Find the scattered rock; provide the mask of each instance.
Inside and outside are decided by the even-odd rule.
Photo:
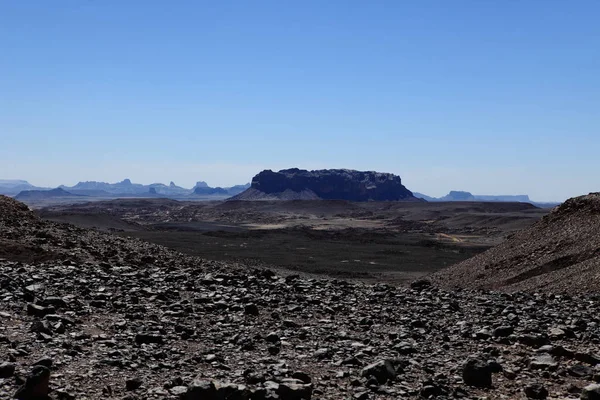
[[[0,363],[0,378],[9,378],[13,376],[16,368],[15,364],[7,362],[2,362],[4,363]]]
[[[547,354],[540,354],[532,357],[529,364],[529,368],[533,370],[544,369],[553,370],[558,367],[558,362],[551,355]]]
[[[547,398],[548,396],[548,391],[542,384],[538,383],[533,383],[528,385],[527,385],[524,390],[525,393],[528,398],[533,399],[539,399],[543,400]]]
[[[23,400],[37,400],[44,399],[48,396],[49,388],[50,370],[46,367],[39,365],[33,368],[27,377],[25,382],[16,392],[14,396],[16,399]]]
[[[592,384],[583,388],[580,398],[582,400],[600,400],[600,384]]]
[[[487,388],[492,386],[492,373],[490,368],[488,364],[484,361],[478,358],[471,358],[466,361],[463,367],[462,374],[463,381],[467,385],[476,387]]]
[[[141,387],[143,383],[142,379],[138,377],[134,378],[128,379],[126,381],[126,390],[130,391],[134,391]]]
[[[380,360],[363,368],[361,375],[364,377],[372,377],[376,378],[378,382],[382,384],[388,381],[394,380],[396,376],[396,372],[393,361],[385,359],[387,360]]]

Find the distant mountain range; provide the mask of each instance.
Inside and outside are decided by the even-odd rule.
[[[237,185],[229,187],[210,187],[205,181],[198,181],[193,188],[184,188],[171,182],[167,185],[159,182],[147,185],[135,183],[128,179],[115,183],[90,181],[80,182],[73,186],[62,185],[57,188],[37,187],[24,180],[12,180],[0,179],[0,195],[12,196],[25,201],[35,201],[46,198],[86,197],[95,198],[139,197],[165,197],[179,199],[224,199],[229,198],[249,200],[266,199],[299,199],[340,198],[354,201],[377,200],[404,200],[412,198],[422,199],[429,202],[460,201],[505,202],[520,202],[529,203],[542,208],[554,207],[560,203],[543,203],[531,201],[528,195],[475,195],[466,191],[452,191],[442,197],[437,198],[416,192],[411,192],[402,185],[399,177],[389,174],[343,170],[306,171],[293,168],[275,173],[269,170],[262,172],[253,178],[252,184]]]
[[[236,195],[250,187],[250,183],[243,185],[237,185],[230,187],[210,187],[206,182],[200,181],[192,188],[185,188],[178,186],[173,182],[168,185],[157,183],[147,185],[132,183],[130,179],[115,183],[111,183],[91,181],[80,182],[72,187],[61,185],[57,188],[51,188],[37,187],[24,180],[0,180],[0,194],[25,198],[80,196],[101,197],[180,197],[184,198],[205,197],[215,197],[224,198]]]
[[[472,193],[464,191],[450,191],[447,195],[439,198],[431,197],[417,192],[413,192],[414,196],[431,202],[442,201],[479,201],[502,202],[525,202],[530,203],[531,201],[528,195],[473,195]]]
[[[425,195],[417,192],[413,192],[414,196],[425,200],[429,202],[443,202],[466,201],[493,202],[520,202],[532,204],[542,208],[553,207],[561,203],[545,203],[535,202],[530,199],[528,195],[473,195],[472,193],[465,191],[450,191],[447,195],[437,198]]]

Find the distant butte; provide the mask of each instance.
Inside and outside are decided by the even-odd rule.
[[[370,171],[360,171],[344,169],[330,169],[309,171],[295,168],[274,172],[270,170],[264,170],[254,177],[249,189],[231,199],[238,200],[313,200],[317,199],[359,201],[423,201],[413,196],[412,192],[403,185],[399,176],[393,174]]]

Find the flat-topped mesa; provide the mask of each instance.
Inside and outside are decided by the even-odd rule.
[[[373,171],[360,171],[344,169],[332,169],[308,171],[296,168],[292,168],[275,172],[271,170],[264,170],[253,178],[250,189],[233,198],[241,200],[280,199],[333,199],[353,201],[420,201],[403,185],[399,176],[389,173],[381,173]]]

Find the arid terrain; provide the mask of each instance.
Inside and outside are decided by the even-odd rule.
[[[166,246],[184,253],[216,260],[242,262],[248,265],[260,265],[312,274],[393,282],[408,281],[469,258],[502,241],[506,235],[530,225],[548,212],[525,203],[502,203],[350,202],[337,200],[189,202],[161,199],[122,199],[67,206],[59,205],[42,209],[38,212],[43,218],[59,222],[68,222],[82,227],[118,231],[120,235],[135,237]]]
[[[303,218],[307,206],[316,211],[317,206],[300,203],[281,204],[282,209],[266,204],[213,203],[187,208],[177,203],[132,206],[129,201],[100,206],[111,218],[89,214],[95,203],[84,213],[54,214],[52,218],[106,225],[101,230],[42,220],[21,203],[0,196],[0,244],[4,250],[0,264],[0,398],[41,399],[278,399],[282,400],[321,399],[469,398],[474,399],[594,399],[600,389],[600,354],[599,296],[593,294],[511,293],[439,289],[426,280],[417,280],[405,286],[304,276],[233,261],[211,261],[133,238],[105,231],[114,228],[146,233],[146,225],[201,222],[196,216],[222,216],[222,224],[237,227],[230,231],[211,228],[208,232],[250,232],[240,227],[252,223],[271,228],[303,221],[319,232],[334,234],[377,222],[382,225],[372,231],[433,235],[431,240],[441,244],[448,237],[482,236],[495,241],[524,221],[500,216],[494,206],[452,204],[482,214],[464,226],[466,215],[443,208],[395,204],[340,205],[321,203],[323,224]],[[502,204],[507,214],[540,214],[536,210]],[[506,218],[505,231],[491,229],[485,221]],[[244,219],[249,207],[262,218]],[[447,239],[454,249],[462,243]],[[135,221],[123,217],[136,214]],[[312,243],[324,241],[317,235]],[[170,230],[160,230],[168,237]]]

